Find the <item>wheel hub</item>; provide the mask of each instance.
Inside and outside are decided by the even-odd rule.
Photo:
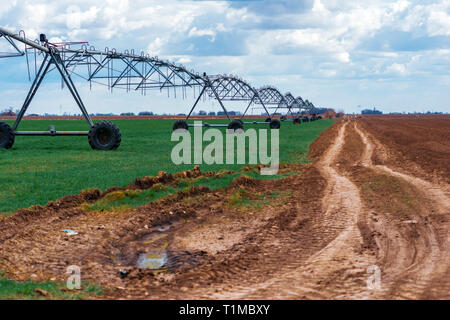
[[[105,145],[109,143],[110,139],[110,132],[107,130],[103,129],[102,131],[101,129],[98,135],[98,139],[101,144]]]

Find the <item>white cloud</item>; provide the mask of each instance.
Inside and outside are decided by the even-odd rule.
[[[214,42],[216,34],[216,33],[214,30],[210,29],[200,29],[200,30],[195,27],[193,27],[189,32],[188,36],[191,37],[196,37],[209,36],[211,37],[211,41]]]
[[[182,57],[178,59],[177,62],[177,63],[182,64],[188,63],[192,62],[191,58],[187,57]]]
[[[161,53],[163,46],[167,44],[167,41],[168,40],[157,37],[156,39],[149,44],[147,49],[151,55],[157,55]]]
[[[388,66],[386,70],[388,74],[389,73],[404,75],[407,73],[407,69],[405,65],[404,64],[394,63],[392,65]]]
[[[430,36],[435,36],[444,35],[449,36],[450,34],[450,14],[443,10],[436,10],[430,12],[428,20],[428,31]],[[446,9],[450,11],[450,6],[449,5]]]
[[[275,6],[259,7],[255,10],[256,3],[235,5],[231,2],[217,1],[136,0],[132,1],[112,0],[105,2],[86,0],[57,1],[53,0],[11,0],[0,6],[0,17],[3,25],[16,30],[24,29],[29,37],[34,39],[44,31],[52,41],[88,41],[100,49],[104,46],[115,47],[120,51],[132,48],[165,58],[169,57],[199,72],[220,73],[233,73],[255,81],[255,86],[270,84],[280,86],[283,91],[304,92],[320,98],[324,90],[318,87],[319,83],[326,84],[325,88],[341,86],[326,81],[364,81],[365,93],[372,91],[371,85],[376,82],[386,85],[387,81],[414,81],[418,74],[421,79],[441,76],[450,62],[448,56],[449,45],[443,42],[433,45],[434,37],[450,37],[450,0],[413,1],[369,0],[362,1],[316,0],[298,10],[294,9],[301,0],[292,0],[292,5],[280,11],[270,12]],[[382,40],[377,46],[368,46],[371,40],[382,34],[389,34],[403,31],[406,39],[391,39],[391,42]],[[428,42],[426,49],[419,46],[413,50],[407,41],[414,43],[415,39]],[[304,81],[301,86],[293,83],[292,79]],[[395,50],[397,44],[401,49]]]
[[[402,12],[408,8],[411,4],[409,1],[405,0],[400,0],[392,4],[393,13],[395,13]]]

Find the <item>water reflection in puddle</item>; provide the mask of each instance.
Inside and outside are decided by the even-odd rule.
[[[141,269],[160,270],[168,268],[168,248],[173,237],[173,233],[185,222],[182,220],[154,227],[149,229],[150,233],[149,233],[140,239],[140,243],[143,244],[145,252],[139,255],[137,261],[137,267]]]
[[[138,268],[145,269],[158,270],[166,266],[168,260],[166,252],[146,252],[148,253],[141,254],[138,259],[137,266]]]

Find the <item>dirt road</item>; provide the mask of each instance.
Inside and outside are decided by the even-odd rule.
[[[434,144],[437,136],[448,135],[450,119],[439,120],[426,134],[416,130],[402,132],[398,127],[395,140],[381,128],[377,118],[343,119],[323,133],[312,146],[310,155],[315,161],[301,167],[301,173],[278,181],[259,181],[248,178],[239,178],[223,192],[214,192],[204,188],[196,188],[127,212],[85,212],[83,204],[106,196],[118,188],[103,193],[94,190],[78,196],[71,196],[44,207],[31,208],[0,220],[0,267],[9,277],[22,280],[31,278],[65,280],[65,269],[70,265],[79,265],[82,269],[83,280],[99,283],[105,288],[105,298],[153,299],[450,299],[450,191],[446,165],[447,143]],[[415,150],[396,146],[397,141],[408,141],[402,135],[413,137],[424,149],[431,148],[438,156],[432,161]],[[178,179],[161,174],[158,178],[143,181],[139,180],[125,189],[152,187],[154,183],[171,184]],[[235,206],[232,201],[243,190],[254,202],[270,199],[258,206]],[[65,236],[59,231],[67,227],[79,232],[77,236]],[[159,272],[142,268],[143,263],[154,265],[162,262]],[[404,128],[421,126],[414,119],[405,119]],[[198,169],[187,174],[194,177],[203,175]],[[126,270],[125,276],[119,274],[119,270]]]

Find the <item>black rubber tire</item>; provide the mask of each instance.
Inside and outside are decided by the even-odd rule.
[[[236,121],[239,121],[242,125],[243,126],[244,126],[244,122],[240,119],[236,119]]]
[[[301,124],[301,119],[297,117],[293,119],[293,124]]]
[[[318,116],[317,119],[318,120],[322,120],[322,116]]]
[[[238,120],[234,120],[230,122],[228,126],[228,129],[235,131],[239,130],[239,129],[243,130],[243,125],[242,121]]]
[[[265,122],[271,122],[272,119],[269,117],[270,118],[266,118]]]
[[[188,125],[186,121],[184,120],[177,120],[173,125],[173,131],[181,129],[186,130],[188,130]]]
[[[107,121],[103,121],[94,125],[90,130],[88,134],[88,140],[91,147],[96,150],[113,150],[117,149],[120,145],[121,141],[121,134],[119,129],[114,123]]]
[[[304,122],[309,122],[309,118],[305,117],[301,120]]]
[[[14,145],[15,137],[14,131],[12,129],[8,124],[4,122],[0,122],[0,148],[9,149]]]
[[[287,117],[285,116],[281,116],[280,119],[280,121],[286,121],[287,119]]]
[[[280,121],[276,119],[272,119],[274,120],[271,120],[270,124],[270,128],[273,129],[279,129],[281,125]]]

